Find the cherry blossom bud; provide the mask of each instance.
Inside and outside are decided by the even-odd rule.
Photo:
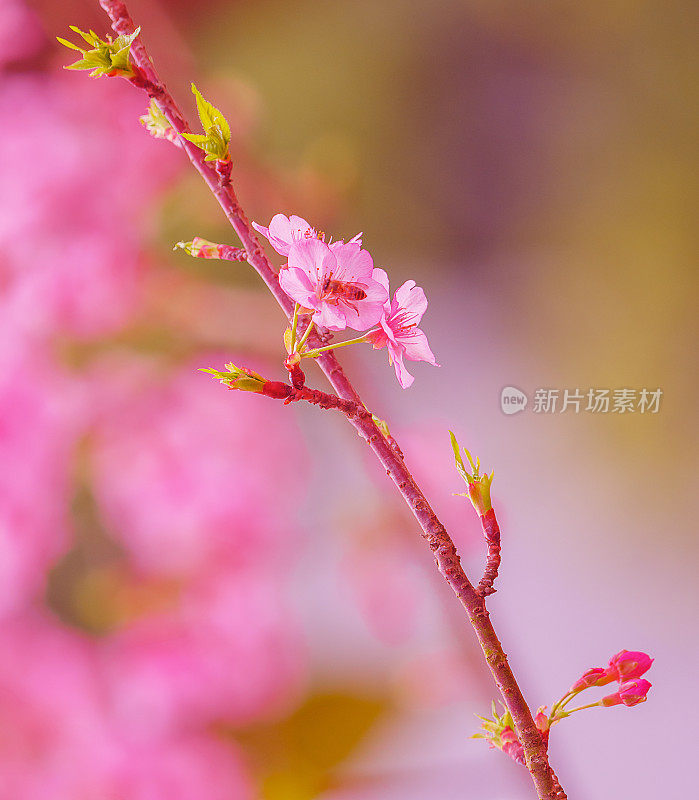
[[[142,79],[142,75],[137,66],[130,62],[130,51],[131,45],[140,32],[140,27],[128,35],[120,35],[113,39],[109,36],[104,40],[100,39],[93,31],[85,32],[74,26],[70,26],[71,30],[78,34],[87,43],[88,47],[80,46],[60,37],[56,37],[61,44],[80,53],[83,58],[64,68],[74,70],[89,70],[91,77],[107,76],[112,77],[119,76],[131,80]]]
[[[576,693],[588,688],[595,686],[600,686],[605,685],[616,679],[603,668],[591,668],[586,671],[571,687],[569,691]]]
[[[617,692],[605,697],[600,701],[602,706],[612,706],[622,704],[630,707],[646,701],[648,692],[652,685],[651,683],[644,679],[633,679],[622,683]]]
[[[285,367],[289,373],[292,385],[296,389],[300,389],[304,387],[305,383],[305,375],[300,365],[300,356],[297,352],[289,355],[285,361]]]
[[[518,764],[524,765],[525,761],[523,748],[514,731],[509,727],[504,729],[500,735],[501,745],[502,751],[511,757]]]
[[[209,373],[230,389],[235,390],[247,391],[257,393],[266,393],[265,388],[270,382],[258,374],[251,370],[246,368],[239,368],[231,363],[227,363],[225,372],[209,368],[199,370],[199,371]]]
[[[464,448],[464,452],[468,459],[471,472],[466,469],[460,450],[460,446],[453,432],[449,431],[457,470],[468,486],[468,496],[480,517],[492,510],[491,489],[494,473],[480,475],[480,462],[478,458],[474,461],[469,451]]]
[[[645,653],[637,651],[631,651],[623,650],[618,653],[610,660],[608,668],[606,672],[610,676],[610,680],[627,681],[638,678],[649,670],[654,660]]]
[[[182,144],[177,131],[166,118],[153,98],[145,114],[139,117],[139,121],[154,138],[167,140],[181,148]]]
[[[536,715],[534,719],[536,727],[542,734],[547,733],[549,729],[549,720],[548,715],[544,713],[546,707],[542,705],[538,710]]]

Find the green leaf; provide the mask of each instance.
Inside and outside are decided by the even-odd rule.
[[[202,96],[196,86],[192,83],[192,90],[196,99],[198,115],[205,132],[205,136],[197,139],[190,138],[194,135],[183,134],[187,138],[207,153],[206,161],[221,160],[227,160],[229,156],[228,148],[231,136],[230,126],[222,113]]]
[[[208,131],[213,126],[214,122],[213,114],[211,113],[214,109],[212,104],[205,100],[194,83],[192,83],[191,87],[196,99],[197,109],[200,121],[205,131]]]
[[[208,141],[208,135],[186,133],[182,133],[181,136],[191,142],[199,146]]]
[[[218,127],[223,139],[228,143],[230,140],[231,134],[230,127],[225,117],[219,110],[203,97],[195,85],[196,84],[192,84],[192,90],[195,95],[198,113],[202,126],[207,133],[214,128]]]

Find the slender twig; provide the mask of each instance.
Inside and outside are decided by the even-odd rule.
[[[349,421],[370,446],[412,511],[433,554],[439,570],[463,605],[473,626],[489,667],[505,703],[513,718],[517,735],[524,749],[526,764],[531,774],[540,800],[562,800],[566,797],[556,787],[552,778],[546,750],[529,708],[516,681],[491,622],[484,598],[479,595],[462,568],[454,543],[437,517],[403,461],[368,413],[348,416]],[[242,210],[229,180],[221,180],[216,168],[205,162],[203,152],[190,142],[182,140],[183,149],[216,198],[247,252],[247,260],[267,285],[290,322],[293,317],[294,304],[280,287],[277,273],[264,252],[247,218]],[[154,100],[165,117],[178,132],[187,132],[189,128],[173,99],[157,76],[141,38],[137,36],[131,48],[132,59],[145,77],[145,85],[141,85]],[[357,408],[364,408],[364,404],[345,374],[334,353],[330,351],[321,354],[317,361],[341,400],[353,402]],[[113,29],[120,34],[130,34],[135,28],[124,3],[119,0],[98,0],[111,19]],[[314,332],[309,338],[309,345],[317,347],[323,345],[320,337]]]
[[[493,509],[491,508],[488,512],[480,517],[487,546],[487,555],[484,573],[477,587],[478,594],[484,597],[494,593],[496,590],[493,584],[498,575],[498,572],[501,560],[500,529]]]

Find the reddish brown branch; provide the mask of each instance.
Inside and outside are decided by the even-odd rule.
[[[488,512],[480,517],[487,546],[487,555],[484,573],[477,587],[478,594],[484,597],[494,593],[496,590],[493,585],[498,574],[498,570],[501,562],[500,529],[493,509],[491,508]]]
[[[528,706],[509,666],[506,655],[494,631],[484,600],[470,582],[461,565],[454,543],[430,506],[396,449],[378,428],[333,353],[329,350],[316,359],[342,401],[356,413],[347,414],[350,422],[370,446],[412,511],[433,554],[439,570],[461,602],[473,626],[489,667],[506,705],[512,714],[517,735],[523,747],[526,761],[540,800],[562,800],[566,796],[557,791],[552,778],[546,751]],[[265,254],[248,220],[241,209],[231,183],[204,159],[202,151],[190,142],[181,139],[182,148],[211,190],[240,239],[247,254],[247,260],[263,279],[289,320],[293,313],[293,304],[280,287],[276,271]],[[179,109],[156,74],[141,38],[137,37],[131,47],[132,60],[144,76],[141,85],[154,100],[165,117],[178,132],[185,132],[189,129]],[[118,0],[98,0],[111,19],[113,29],[122,36],[132,33],[135,27],[124,4]],[[316,394],[314,390],[297,390],[311,393],[299,399],[321,403],[324,393]],[[321,340],[314,333],[309,339],[309,346],[319,345]]]

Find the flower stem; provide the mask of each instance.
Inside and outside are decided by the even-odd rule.
[[[598,707],[602,705],[600,700],[597,702],[593,703],[569,710],[563,713],[567,716],[578,711],[594,707]]]
[[[526,763],[540,800],[565,800],[565,793],[554,784],[546,748],[492,625],[483,597],[479,596],[463,570],[455,545],[436,515],[402,459],[374,422],[370,414],[347,417],[357,431],[367,442],[406,502],[419,524],[439,570],[462,604],[474,629],[488,665],[504,701],[512,716],[516,732],[524,750]],[[189,142],[182,139],[182,148],[217,200],[248,254],[248,261],[268,287],[289,320],[293,318],[294,305],[279,284],[278,274],[267,257],[249,221],[241,208],[231,182],[221,183],[215,169],[204,160],[204,152]],[[168,121],[179,133],[188,132],[189,128],[175,102],[156,73],[141,38],[136,37],[130,49],[131,58],[145,76],[145,89]],[[334,353],[328,350],[318,356],[317,362],[341,399],[364,407],[362,400],[345,374]],[[135,27],[124,3],[119,0],[98,0],[112,20],[112,27],[118,34],[127,35],[133,32]],[[314,333],[311,342],[321,345],[321,339]],[[308,329],[303,340],[310,338]]]
[[[580,693],[578,692],[568,692],[558,701],[552,706],[551,713],[549,717],[550,720],[553,720],[557,712],[565,706],[569,702]]]
[[[314,328],[314,324],[312,320],[311,320],[308,325],[302,337],[299,341],[296,350],[300,352],[303,346],[308,339]]]
[[[360,343],[367,341],[369,334],[375,331],[370,331],[359,337],[314,349],[312,350],[308,350],[300,354],[303,358],[309,357],[312,358],[317,358],[321,353],[349,345]]]
[[[296,350],[296,335],[298,320],[299,305],[297,302],[294,307],[292,324],[291,329],[290,353],[294,353]]]

